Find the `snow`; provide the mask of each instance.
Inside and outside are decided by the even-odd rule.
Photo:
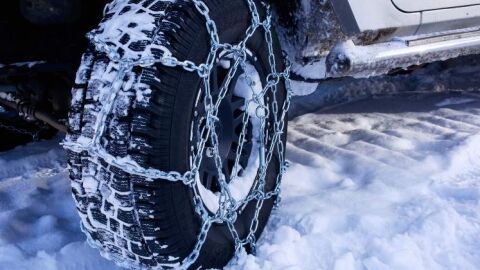
[[[477,269],[480,264],[480,183],[478,179],[480,172],[480,100],[469,96],[459,97],[448,93],[410,97],[389,97],[356,102],[331,109],[303,115],[293,119],[289,126],[288,158],[293,163],[284,180],[282,205],[273,215],[258,245],[257,256],[243,254],[228,269],[336,269],[340,270],[361,269]],[[63,151],[58,145],[61,138],[52,141],[35,143],[0,155],[0,265],[0,269],[118,269],[86,244],[71,197]]]
[[[443,107],[451,105],[456,105],[468,103],[475,101],[475,99],[469,98],[460,98],[456,97],[458,98],[449,98],[437,104],[436,105],[436,106],[441,107]]]
[[[16,100],[10,93],[0,92],[0,99],[2,99],[8,101],[15,102]]]
[[[243,254],[238,265],[230,269],[361,269],[478,269],[480,258],[478,247],[480,239],[480,189],[479,174],[480,154],[477,149],[480,142],[479,101],[440,108],[436,107],[437,103],[448,101],[452,97],[428,96],[421,99],[390,98],[358,102],[335,109],[297,117],[290,125],[287,157],[295,163],[288,172],[283,186],[284,196],[282,207],[276,212],[259,244],[257,256]],[[391,112],[403,106],[405,112]]]
[[[292,164],[284,179],[282,205],[274,213],[258,243],[256,256],[244,253],[226,269],[316,269],[351,270],[416,269],[478,269],[480,262],[480,96],[470,91],[478,90],[478,68],[473,68],[473,63],[460,59],[461,66],[454,68],[449,63],[435,64],[406,76],[400,75],[362,80],[331,81],[321,84],[316,92],[295,98],[292,108],[287,155]],[[86,243],[71,195],[64,153],[60,145],[61,137],[51,141],[37,142],[0,154],[0,270],[51,270],[110,270],[119,268],[102,257]],[[462,94],[445,91],[461,89],[469,91]],[[376,97],[363,100],[365,94]],[[84,183],[92,189],[96,183]],[[328,107],[327,103],[341,104]],[[408,90],[399,95],[399,89]]]
[[[34,143],[0,155],[0,270],[16,270],[39,269],[46,270],[69,269],[116,269],[112,263],[100,258],[97,251],[88,246],[80,229],[80,220],[76,212],[70,191],[70,185],[66,168],[64,152],[58,144],[62,138],[58,138],[53,141]]]
[[[8,64],[0,64],[0,68],[3,68],[7,66],[25,67],[31,68],[35,66],[36,65],[44,64],[47,62],[43,61],[32,61],[28,62],[20,62]]]
[[[126,5],[127,0],[114,1],[107,5],[105,11],[109,14],[116,14],[101,22],[98,27],[87,35],[95,44],[97,50],[104,51],[112,59],[119,59],[132,61],[143,60],[152,60],[152,55],[156,55],[155,51],[161,51],[164,57],[171,57],[172,53],[163,45],[167,42],[159,42],[165,36],[160,32],[157,33],[157,40],[152,41],[149,33],[158,30],[159,21],[168,22],[164,10],[156,11],[154,6],[159,3],[153,1],[149,2],[145,5],[141,3],[129,2]],[[146,42],[146,48],[140,52],[133,50],[131,45],[136,42]],[[162,2],[174,2],[177,0],[162,0]],[[127,41],[121,40],[128,37]]]

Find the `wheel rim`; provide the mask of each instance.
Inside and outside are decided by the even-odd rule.
[[[216,124],[216,131],[218,135],[219,155],[222,162],[222,170],[231,195],[237,202],[246,198],[255,184],[259,167],[259,160],[260,120],[257,116],[258,106],[263,107],[264,101],[252,102],[253,94],[259,94],[263,89],[263,84],[260,78],[261,70],[252,53],[248,51],[246,64],[243,68],[239,67],[228,88],[227,94],[220,104],[218,114],[219,120]],[[211,142],[207,140],[202,161],[197,178],[197,187],[204,204],[209,212],[216,213],[219,209],[219,193],[221,189],[218,183],[218,170],[214,160]],[[220,53],[216,65],[212,70],[210,87],[213,99],[217,98],[221,87],[225,81],[229,68],[233,63],[233,57]],[[200,140],[199,130],[205,125],[205,105],[202,96],[202,88],[197,99],[192,126],[192,143]],[[239,151],[239,138],[245,124],[245,142],[241,150]],[[235,163],[238,150],[240,153],[237,167]],[[249,120],[244,124],[243,120],[246,113]],[[247,83],[247,77],[251,79],[253,87]]]

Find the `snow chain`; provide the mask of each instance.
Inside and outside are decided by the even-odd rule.
[[[255,236],[259,223],[259,214],[265,200],[277,196],[276,204],[280,201],[280,186],[282,177],[288,166],[284,156],[284,148],[281,138],[284,129],[286,114],[289,108],[292,94],[290,80],[290,66],[286,60],[287,67],[283,72],[277,71],[273,45],[271,24],[272,14],[269,6],[264,4],[267,11],[266,19],[261,22],[256,5],[253,0],[247,0],[252,19],[251,25],[246,31],[245,37],[239,44],[230,44],[220,43],[216,25],[209,15],[209,9],[202,0],[191,0],[200,14],[205,18],[207,30],[210,36],[211,47],[206,62],[199,65],[187,60],[182,62],[176,58],[167,50],[163,51],[163,57],[155,58],[151,56],[143,57],[138,60],[122,59],[115,48],[99,40],[95,35],[90,33],[88,37],[99,51],[105,53],[111,61],[119,64],[120,69],[105,104],[98,114],[95,125],[95,131],[93,139],[87,144],[65,140],[63,144],[65,148],[77,153],[87,151],[91,156],[100,158],[106,161],[109,165],[114,166],[128,173],[152,179],[158,179],[170,181],[181,181],[192,190],[194,195],[193,200],[196,212],[202,219],[201,229],[193,250],[181,263],[180,268],[185,269],[192,265],[198,258],[210,228],[215,223],[222,224],[226,223],[235,241],[235,249],[237,256],[242,248],[248,244],[255,253]],[[196,72],[201,79],[205,90],[204,100],[206,115],[206,125],[202,128],[200,140],[197,144],[198,152],[192,155],[192,169],[186,173],[176,172],[166,172],[150,168],[143,168],[132,160],[116,158],[108,153],[100,144],[100,140],[106,128],[105,123],[112,109],[117,96],[121,88],[124,76],[136,66],[147,67],[156,64],[160,64],[167,67],[180,67],[189,72]],[[236,201],[231,194],[225,176],[222,171],[222,162],[219,151],[218,135],[216,131],[219,107],[226,95],[233,77],[240,66],[246,71],[246,62],[247,54],[246,43],[261,26],[265,32],[265,39],[268,45],[270,72],[267,77],[266,84],[261,93],[257,94],[253,91],[253,80],[245,71],[245,76],[253,94],[253,98],[246,101],[246,107],[252,102],[263,100],[267,93],[272,93],[271,107],[262,105],[259,110],[265,112],[258,116],[261,122],[261,133],[259,145],[260,164],[256,183],[250,194],[243,201]],[[204,204],[196,186],[200,166],[202,162],[205,146],[208,139],[213,147],[213,154],[219,177],[220,194],[219,199],[220,209],[214,214],[210,214]],[[221,87],[219,97],[214,99],[210,91],[210,75],[215,63],[219,50],[225,51],[233,56],[234,64],[228,73],[226,83]],[[237,216],[237,211],[244,205],[257,199],[255,215],[251,223],[249,232],[245,240],[240,238],[234,226]],[[269,192],[265,192],[265,179],[267,170],[276,149],[280,165],[280,173],[277,177],[275,189]],[[243,119],[243,129],[240,137],[235,164],[235,168],[239,166],[239,159],[245,140],[249,115],[245,113]],[[276,97],[277,87],[281,80],[285,81],[287,96],[283,104],[279,105]],[[273,121],[273,132],[266,134],[266,125],[270,115]],[[232,178],[237,177],[233,173]]]

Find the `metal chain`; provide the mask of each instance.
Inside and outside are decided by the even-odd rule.
[[[248,28],[242,41],[237,44],[220,44],[216,23],[211,19],[209,7],[201,0],[190,0],[205,20],[205,26],[210,37],[210,51],[205,63],[198,65],[188,60],[180,61],[165,49],[162,56],[158,58],[150,56],[136,60],[122,59],[115,48],[103,42],[93,33],[88,36],[98,51],[105,53],[111,61],[118,64],[118,73],[111,90],[96,119],[94,136],[88,145],[73,141],[65,141],[63,144],[65,148],[78,153],[86,151],[90,156],[103,159],[111,165],[119,168],[128,173],[152,179],[158,179],[170,181],[181,181],[193,191],[193,200],[195,211],[202,219],[201,229],[192,253],[183,260],[180,268],[186,269],[196,261],[210,229],[213,224],[227,224],[235,243],[235,250],[237,255],[245,245],[249,245],[252,251],[255,251],[256,234],[258,229],[260,212],[265,201],[277,197],[276,204],[279,202],[282,176],[288,167],[284,157],[284,148],[282,139],[286,116],[289,107],[292,93],[290,81],[290,64],[285,60],[287,66],[283,72],[278,72],[273,46],[271,19],[272,15],[269,6],[265,4],[266,17],[262,22],[254,0],[246,0],[251,16],[251,24]],[[113,108],[117,95],[121,89],[125,76],[136,66],[146,67],[158,64],[168,67],[180,67],[189,72],[196,72],[202,80],[204,94],[203,98],[206,115],[206,123],[199,132],[200,138],[196,144],[196,151],[192,155],[192,169],[187,172],[166,172],[150,168],[143,168],[134,161],[113,157],[101,146],[100,141],[105,129],[105,123]],[[247,108],[252,104],[257,105],[256,117],[261,121],[259,148],[251,151],[259,151],[260,163],[254,187],[246,199],[236,201],[230,191],[226,177],[223,173],[219,147],[219,136],[216,129],[220,104],[227,94],[229,87],[239,68],[243,70],[246,81],[252,89],[252,99],[247,101],[245,107]],[[219,210],[213,214],[209,212],[203,202],[197,186],[198,172],[202,162],[207,141],[212,145],[212,153],[219,177]],[[259,29],[263,29],[265,41],[268,45],[268,58],[270,70],[266,78],[267,82],[260,93],[254,93],[252,76],[247,71],[247,42]],[[221,87],[215,99],[210,90],[210,76],[220,49],[233,57],[234,63],[228,72],[225,82]],[[237,218],[243,207],[255,201],[256,209],[247,236],[242,240],[235,226]],[[277,155],[280,170],[273,191],[266,191],[266,175],[274,155]],[[243,125],[238,144],[235,163],[233,171],[236,172],[240,165],[240,154],[246,141],[247,126],[250,118],[246,109],[243,118]],[[277,98],[278,85],[283,79],[287,92],[280,110]],[[233,172],[230,181],[238,176]]]

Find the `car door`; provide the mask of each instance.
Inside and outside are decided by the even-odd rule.
[[[480,0],[330,0],[345,32],[354,34],[361,32],[386,29],[394,31],[393,35],[398,36],[402,36],[424,34],[428,34],[475,27],[480,27]]]
[[[391,0],[394,5],[400,10],[407,13],[416,12],[430,11],[442,9],[449,9],[453,8],[466,7],[476,5],[480,5],[480,0]]]

